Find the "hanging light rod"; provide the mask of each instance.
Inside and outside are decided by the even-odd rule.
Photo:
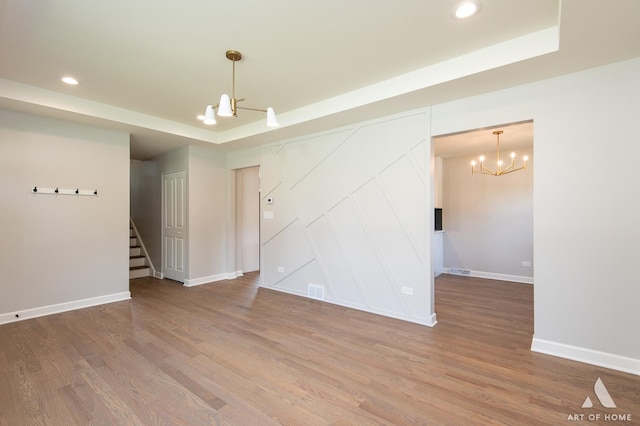
[[[217,109],[217,115],[221,117],[237,117],[237,111],[240,109],[267,113],[267,126],[271,127],[275,127],[279,126],[274,109],[271,107],[264,109],[245,107],[238,106],[238,102],[246,100],[243,98],[237,99],[235,96],[235,63],[242,59],[242,54],[234,50],[228,50],[226,53],[226,58],[232,61],[232,88],[231,97],[227,94],[221,95],[220,102],[216,105],[207,105],[203,122],[208,125],[212,125],[217,123],[213,109]]]
[[[496,171],[489,169],[484,166],[485,157],[481,155],[479,159],[480,163],[480,169],[476,171],[476,160],[471,161],[471,168],[472,174],[486,174],[496,176],[500,176],[521,170],[526,170],[528,156],[523,156],[523,164],[521,167],[515,168],[515,159],[516,155],[513,151],[510,155],[511,159],[511,164],[503,169],[503,162],[500,158],[500,135],[504,133],[501,129],[493,132],[493,133],[497,138],[497,158],[496,163],[497,167]]]

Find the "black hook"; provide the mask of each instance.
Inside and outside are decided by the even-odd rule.
[[[33,191],[33,192],[37,192],[38,190],[37,191],[37,186],[34,186]]]
[[[79,194],[79,189],[76,189],[75,192],[75,194]]]
[[[59,191],[58,188],[56,188],[55,191],[56,195]]]
[[[96,189],[94,192],[94,195],[98,195],[98,191]]]

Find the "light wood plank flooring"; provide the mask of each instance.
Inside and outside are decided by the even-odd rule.
[[[140,424],[145,425],[333,425],[498,424],[519,425],[576,423],[568,416],[582,413],[585,424],[637,424],[640,420],[640,377],[528,351],[533,331],[533,286],[443,275],[436,280],[436,308],[439,324],[430,328],[256,287],[257,273],[237,279],[188,288],[171,281],[143,278],[131,281],[132,300],[0,326],[0,425]],[[594,393],[593,384],[600,376],[618,408],[603,409]],[[631,421],[605,421],[605,415],[631,415]],[[580,408],[587,395],[594,401],[594,408]],[[600,415],[600,422],[588,421],[589,416]]]

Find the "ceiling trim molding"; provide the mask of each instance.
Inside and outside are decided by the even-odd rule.
[[[405,74],[290,111],[278,114],[280,128],[299,124],[389,99],[398,96],[425,89],[475,74],[558,51],[559,47],[559,26],[554,26],[481,49],[465,55]],[[253,136],[267,131],[261,121],[224,131],[219,134],[221,144]]]
[[[134,111],[62,93],[20,83],[10,80],[0,78],[0,97],[11,101],[35,105],[40,107],[47,108],[72,115],[79,115],[166,133],[211,143],[219,144],[219,136],[210,130],[206,130]]]
[[[279,114],[280,129],[385,101],[392,98],[430,88],[444,83],[557,51],[559,47],[559,27],[555,26],[506,41],[430,66],[413,71],[296,109]],[[223,131],[213,131],[94,101],[5,79],[0,79],[0,97],[13,101],[39,106],[72,115],[77,115],[160,132],[215,144],[224,144],[243,139],[260,135],[273,130],[265,128],[262,121],[257,121],[235,128]]]

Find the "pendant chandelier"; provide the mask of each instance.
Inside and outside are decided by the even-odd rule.
[[[244,98],[237,99],[235,96],[235,63],[242,58],[242,54],[234,50],[228,50],[226,53],[226,58],[232,61],[232,88],[231,97],[227,94],[222,94],[219,103],[214,106],[209,104],[206,108],[203,122],[208,125],[212,125],[217,123],[214,112],[216,108],[218,117],[237,117],[237,110],[239,109],[263,112],[267,113],[267,126],[271,127],[275,127],[279,126],[274,109],[271,107],[264,109],[245,107],[238,106],[238,103],[245,100]]]
[[[485,159],[484,155],[479,157],[480,166],[478,170],[476,170],[476,160],[471,161],[471,168],[472,174],[486,174],[496,176],[500,176],[521,170],[526,170],[528,156],[523,156],[523,165],[515,169],[515,159],[516,155],[513,151],[510,155],[511,163],[505,168],[503,168],[504,164],[500,157],[500,135],[504,133],[501,129],[493,132],[497,139],[497,152],[496,167],[495,171],[484,166]]]

